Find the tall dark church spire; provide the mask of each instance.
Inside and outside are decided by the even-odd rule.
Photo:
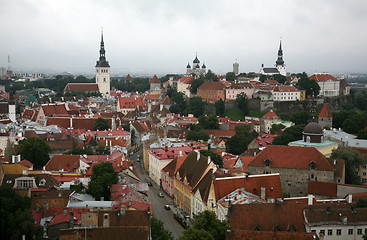
[[[284,65],[283,55],[282,46],[281,40],[280,39],[280,44],[278,52],[278,58],[276,62],[276,65]]]
[[[100,55],[99,59],[96,64],[96,67],[109,67],[109,65],[108,61],[106,61],[104,45],[103,35],[103,31],[102,29],[101,38],[100,49],[99,51]]]

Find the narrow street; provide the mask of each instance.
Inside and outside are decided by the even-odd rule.
[[[149,187],[148,198],[150,202],[153,206],[153,216],[160,220],[164,223],[164,227],[171,232],[175,240],[182,236],[182,232],[184,229],[174,218],[172,208],[173,204],[173,200],[165,193],[160,189],[160,187],[151,180],[148,175],[143,169],[142,150],[140,149],[139,151],[130,156],[130,159],[133,160],[140,178],[141,182],[149,182],[153,183],[153,186]],[[163,207],[170,204],[171,210],[167,210]],[[158,195],[160,192],[163,193],[163,198],[159,197]],[[138,154],[140,156],[140,160],[138,163],[137,161]]]

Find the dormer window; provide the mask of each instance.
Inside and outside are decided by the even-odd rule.
[[[46,180],[45,179],[41,179],[39,183],[39,186],[44,186],[46,184]]]
[[[315,162],[311,162],[310,165],[310,169],[314,170],[315,168],[316,170],[316,163]]]
[[[263,162],[265,162],[265,166],[267,167],[271,167],[270,166],[271,161],[268,159],[267,159]]]

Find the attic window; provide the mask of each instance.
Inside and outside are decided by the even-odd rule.
[[[46,180],[45,179],[41,179],[39,183],[39,186],[44,186],[46,184]]]
[[[270,166],[271,161],[268,159],[267,159],[263,162],[265,162],[265,166],[267,167],[271,167]]]
[[[310,169],[316,169],[316,163],[315,162],[311,162],[310,165]]]

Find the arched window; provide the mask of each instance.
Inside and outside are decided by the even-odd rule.
[[[316,169],[316,163],[315,162],[311,162],[310,165],[310,169]]]
[[[310,136],[307,136],[306,138],[306,142],[309,143],[310,143]]]
[[[266,167],[270,167],[270,165],[271,161],[268,159],[265,160],[265,165]]]

